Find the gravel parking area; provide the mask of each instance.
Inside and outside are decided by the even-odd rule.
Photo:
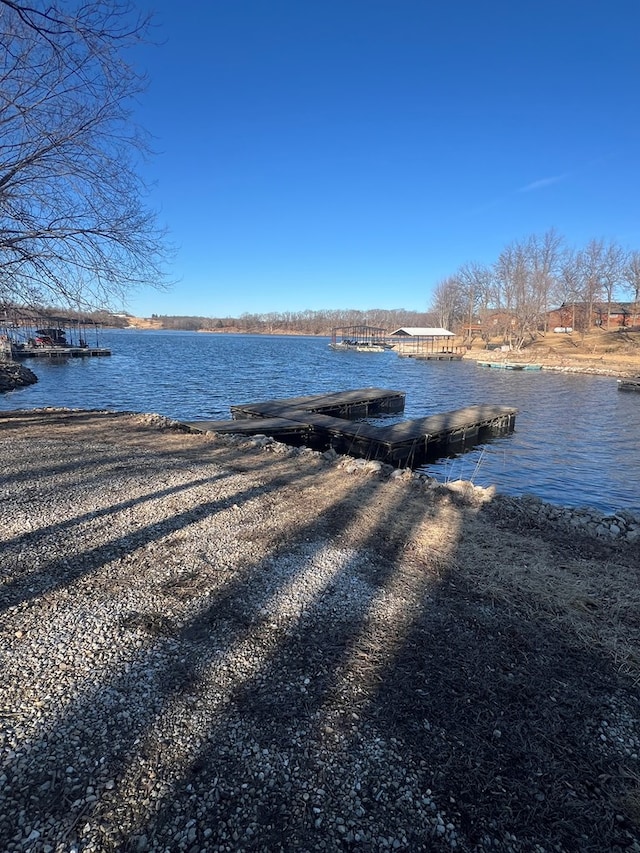
[[[609,541],[560,527],[519,499],[504,498],[466,484],[443,485],[354,466],[351,461],[267,441],[191,433],[157,415],[45,410],[0,414],[0,850],[33,853],[84,851],[451,851],[640,851],[640,541]]]

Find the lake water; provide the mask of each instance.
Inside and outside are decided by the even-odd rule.
[[[416,418],[481,402],[517,407],[516,431],[456,457],[427,466],[428,472],[442,480],[471,479],[478,485],[494,485],[505,494],[533,494],[556,504],[595,507],[605,512],[626,508],[640,513],[640,394],[618,392],[615,378],[537,371],[494,371],[479,367],[472,361],[432,362],[401,358],[395,354],[339,353],[329,350],[327,338],[279,337],[120,330],[101,333],[99,344],[113,349],[112,357],[74,359],[59,364],[43,359],[24,362],[40,377],[37,385],[0,395],[0,410],[55,406],[159,413],[179,420],[228,419],[230,405],[250,401],[372,386],[406,391],[405,418]]]

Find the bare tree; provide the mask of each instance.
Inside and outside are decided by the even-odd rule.
[[[512,348],[520,349],[535,325],[534,317],[535,311],[531,306],[529,297],[530,273],[525,243],[515,242],[506,247],[499,256],[495,266],[495,273],[505,320],[503,331],[505,338]]]
[[[146,36],[149,20],[138,17],[128,0],[88,0],[84,2],[0,0],[0,299],[18,302],[50,302],[87,307],[115,304],[139,285],[161,285],[167,252],[163,234],[145,200],[146,189],[137,169],[148,152],[146,136],[131,120],[131,101],[144,89],[144,80],[125,59],[132,47]]]
[[[601,274],[602,288],[607,300],[607,329],[610,329],[611,319],[611,311],[612,305],[616,292],[622,281],[623,277],[623,268],[625,264],[625,253],[621,246],[614,241],[611,241],[603,247]]]
[[[579,304],[582,297],[578,253],[572,248],[567,248],[563,254],[560,264],[558,275],[552,287],[551,298],[555,299],[560,307],[561,321],[560,325],[584,331],[586,316],[583,305]]]
[[[430,311],[437,315],[439,326],[452,331],[456,330],[459,323],[463,321],[465,308],[463,291],[459,281],[454,276],[450,276],[437,283],[433,291]]]
[[[584,331],[588,331],[593,323],[594,310],[597,303],[601,301],[604,295],[603,268],[603,262],[605,251],[605,245],[603,240],[591,239],[585,247],[577,252],[576,259],[577,274],[582,300],[585,304],[586,319]]]
[[[543,327],[547,331],[548,321],[549,301],[552,297],[555,285],[559,277],[564,255],[564,240],[553,227],[541,236],[533,235],[527,241],[526,250],[530,274],[530,285],[529,300],[531,304],[533,314],[538,313],[538,327]]]
[[[491,290],[493,274],[490,268],[480,263],[470,262],[462,265],[454,274],[453,278],[459,288],[464,307],[468,332],[468,342],[471,343],[473,337],[472,330],[474,318],[479,308],[484,305]]]
[[[632,325],[636,326],[638,322],[640,291],[640,252],[636,250],[627,253],[622,269],[622,279],[625,289],[630,290],[633,295],[634,308],[632,321]]]

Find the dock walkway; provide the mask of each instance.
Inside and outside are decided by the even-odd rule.
[[[463,359],[463,353],[446,351],[438,352],[416,351],[418,352],[398,352],[399,357],[410,358],[415,360],[442,361],[459,361]]]
[[[406,396],[405,392],[372,387],[367,388],[309,396],[240,404],[231,406],[232,416],[237,419],[276,416],[282,414],[283,410],[289,410],[319,413],[340,418],[356,418],[403,412]]]
[[[383,426],[376,426],[352,419],[404,410],[405,392],[371,388],[329,394],[241,404],[231,407],[234,420],[190,422],[186,424],[193,431],[248,435],[267,435],[289,443],[302,443],[321,449],[333,448],[340,453],[397,465],[414,466],[452,451],[469,447],[492,435],[509,433],[514,429],[517,410],[513,407],[490,405],[475,405],[452,411]]]
[[[12,347],[11,353],[14,360],[18,360],[34,358],[47,358],[51,359],[96,357],[107,356],[111,356],[111,350],[103,347],[50,346],[44,346],[40,347],[24,345],[19,347]]]
[[[622,391],[633,391],[640,392],[640,377],[634,377],[636,378],[618,379],[618,389]]]

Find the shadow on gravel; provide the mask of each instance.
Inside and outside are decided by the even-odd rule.
[[[381,510],[377,529],[358,543],[359,550],[377,549],[375,565],[354,559],[340,569],[252,677],[231,687],[225,710],[208,730],[187,771],[171,786],[153,823],[141,822],[133,838],[145,833],[167,845],[181,820],[203,827],[197,813],[204,800],[218,843],[230,842],[233,849],[354,850],[402,849],[621,851],[640,841],[640,793],[637,756],[640,740],[626,741],[627,723],[638,738],[638,684],[618,672],[610,656],[572,636],[560,633],[552,618],[530,619],[515,608],[507,608],[468,576],[459,549],[446,556],[446,571],[415,563],[406,584],[406,609],[389,610],[379,605],[403,576],[405,535],[426,521],[447,523],[436,508],[407,502],[404,492]],[[368,583],[353,600],[349,619],[337,618],[331,600],[341,588],[341,574],[345,585],[362,576]],[[474,511],[459,509],[458,543],[472,534]],[[393,537],[394,522],[403,518],[402,538]],[[379,531],[389,531],[389,543],[380,551]],[[192,625],[200,644],[203,622]],[[196,696],[201,686],[198,682],[187,689]]]
[[[196,487],[213,484],[229,475],[221,474],[217,476],[197,479],[178,485],[143,494],[134,498],[111,504],[98,510],[93,510],[69,517],[62,521],[42,526],[38,528],[4,540],[3,546],[7,548],[14,548],[26,544],[34,544],[38,539],[46,540],[51,539],[52,545],[59,539],[87,522],[116,515],[124,510],[128,510],[148,502],[180,493]]]
[[[640,841],[637,763],[624,742],[625,723],[637,723],[638,686],[620,672],[607,652],[558,627],[525,590],[519,604],[497,598],[473,558],[479,511],[442,489],[435,494],[354,474],[343,491],[312,517],[300,512],[285,534],[275,529],[265,558],[249,562],[207,595],[195,589],[193,606],[179,623],[154,614],[134,614],[122,624],[122,638],[135,652],[121,669],[87,688],[62,716],[45,721],[38,736],[4,757],[0,841],[5,850],[39,851],[43,842],[108,851],[182,850],[313,851],[445,850],[482,851],[623,851]],[[294,467],[281,466],[279,477],[193,508],[79,555],[71,568],[51,563],[35,592],[16,582],[2,594],[5,607],[99,570],[115,556],[258,497],[266,504],[291,488],[303,508],[321,469],[294,479]],[[31,844],[21,841],[27,829],[38,833]],[[14,798],[28,806],[11,809]]]
[[[52,559],[34,573],[7,579],[0,590],[0,613],[10,608],[71,584],[84,576],[97,573],[107,563],[125,557],[130,553],[174,532],[188,530],[190,526],[216,513],[265,494],[264,486],[259,486],[232,493],[223,498],[201,503],[195,507],[153,524],[140,527],[97,547]],[[73,519],[28,533],[5,543],[6,548],[23,546],[43,535],[55,534],[58,527],[60,532],[68,535],[70,530],[88,518],[106,517],[149,501],[175,494],[202,485],[214,484],[216,480],[223,480],[229,474],[222,474],[216,478],[192,480],[179,487],[149,493],[135,500],[118,502],[95,514],[87,513]],[[290,483],[290,474],[284,474],[281,478],[270,480],[269,489],[276,490]]]
[[[22,825],[40,826],[45,817],[57,825],[57,837],[71,838],[95,811],[104,830],[103,849],[125,849],[134,825],[149,806],[137,802],[136,792],[150,780],[139,777],[150,753],[168,778],[175,777],[168,801],[178,803],[184,790],[179,766],[170,772],[171,762],[216,762],[207,748],[172,756],[180,737],[191,735],[175,717],[175,707],[191,703],[197,719],[203,672],[210,666],[219,669],[214,682],[224,686],[220,695],[207,696],[204,728],[197,741],[229,737],[240,705],[247,711],[246,724],[251,724],[251,703],[259,704],[273,690],[267,683],[283,671],[286,679],[297,680],[297,653],[312,625],[316,600],[340,582],[341,568],[326,564],[327,588],[316,587],[314,559],[326,536],[340,536],[358,516],[362,486],[355,479],[350,492],[359,498],[351,503],[346,498],[330,506],[326,513],[292,530],[285,550],[251,566],[211,596],[200,613],[167,639],[147,638],[149,649],[141,651],[137,660],[73,704],[44,737],[28,745],[26,763],[18,756],[8,763],[9,791],[16,785],[39,793],[22,819]],[[330,685],[334,669],[358,634],[358,612],[352,625],[332,625],[327,635],[314,635],[318,665],[324,660],[322,678],[316,680],[317,690],[289,694],[283,681],[272,686],[278,693],[279,713],[288,719],[324,699],[324,687]],[[281,621],[270,627],[267,618],[279,597],[304,574],[311,591],[308,602],[310,623],[297,612],[288,616],[285,604]],[[394,571],[393,557],[401,543],[391,541],[386,565],[376,564],[377,577],[365,579],[372,591],[382,587]],[[223,761],[228,779],[244,774],[242,756],[229,751]],[[102,802],[83,805],[78,816],[78,801],[88,787],[102,791]],[[379,522],[386,524],[402,509],[402,491],[394,503],[385,507]],[[127,786],[133,786],[127,814],[117,800]],[[379,484],[371,480],[366,486],[367,498],[374,504]],[[177,514],[170,522],[174,529],[183,528],[189,519]],[[269,482],[271,491],[291,481],[289,475]],[[101,554],[90,554],[93,572],[102,564]],[[198,516],[214,511],[219,504],[200,505]],[[7,825],[3,841],[12,838],[19,826]],[[424,516],[423,510],[407,510],[417,524]],[[138,547],[154,535],[151,527],[136,542]],[[284,564],[284,570],[274,584],[271,574]],[[306,478],[299,478],[295,485],[302,491]],[[229,500],[250,499],[249,493]],[[402,529],[411,537],[411,524]],[[278,802],[282,794],[276,789],[273,793]]]

